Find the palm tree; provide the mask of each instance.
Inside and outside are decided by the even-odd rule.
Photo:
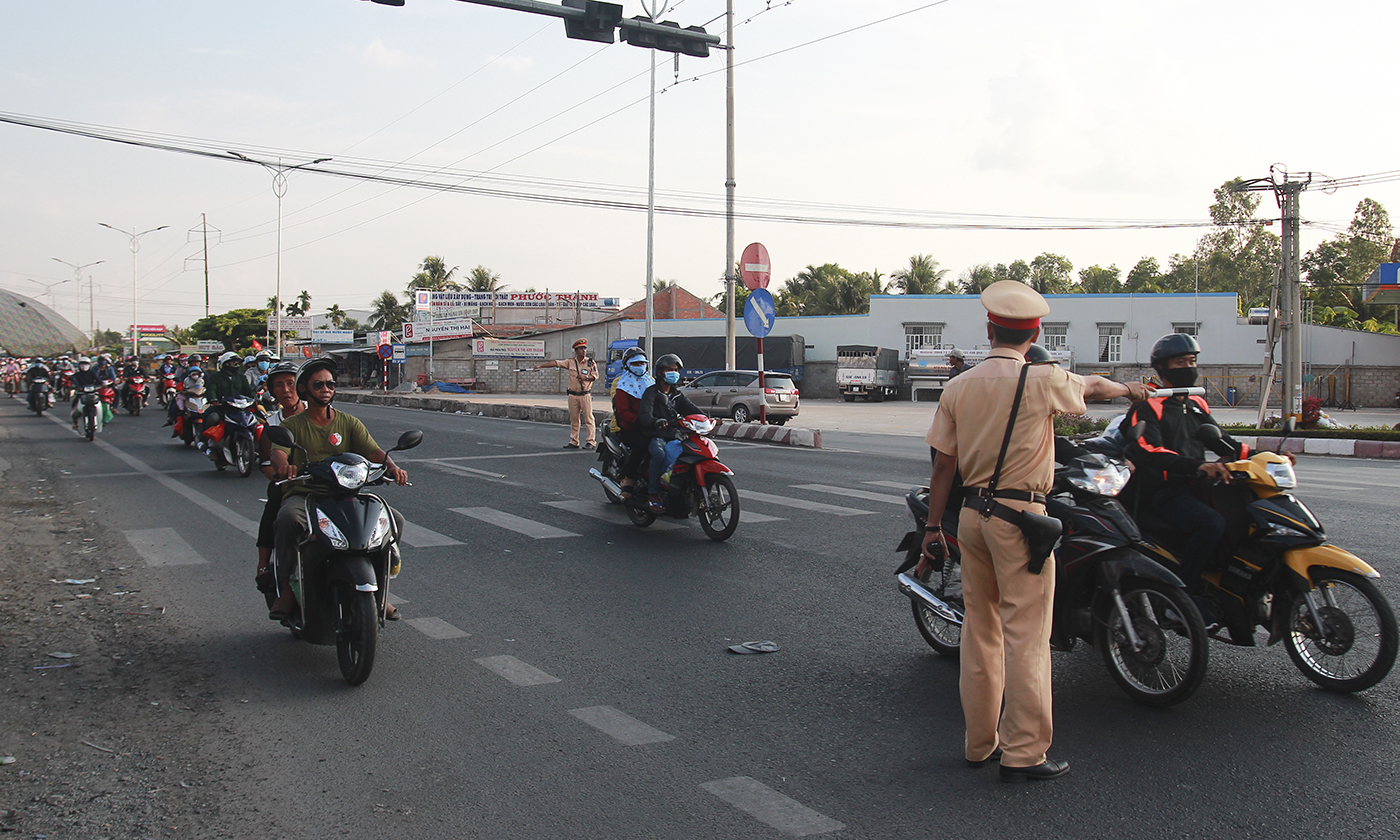
[[[378,330],[391,330],[401,325],[409,316],[408,305],[400,303],[396,295],[391,290],[385,290],[373,301],[368,325]]]
[[[348,316],[338,304],[334,304],[326,309],[325,314],[332,326],[337,329],[341,329],[347,320]]]
[[[910,257],[908,267],[894,272],[891,277],[893,286],[900,288],[903,294],[937,294],[944,289],[944,278],[949,271],[939,268],[939,262],[930,255],[924,254],[917,254]]]
[[[463,287],[452,279],[459,267],[447,268],[443,256],[427,256],[422,262],[420,270],[414,274],[407,287],[408,291],[418,290],[443,291],[460,291]]]
[[[500,282],[500,275],[491,271],[481,264],[470,270],[466,284],[467,290],[475,292],[495,292],[504,291],[505,285]]]
[[[310,308],[311,296],[307,290],[302,290],[293,302],[286,305],[286,314],[293,317],[302,316],[308,313]]]

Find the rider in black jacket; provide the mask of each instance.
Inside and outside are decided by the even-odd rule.
[[[660,497],[660,479],[667,466],[666,443],[673,439],[680,418],[692,414],[703,414],[678,388],[683,361],[675,354],[666,354],[657,360],[654,368],[656,383],[647,388],[642,397],[638,413],[638,430],[649,439],[650,464],[648,477],[650,497],[649,501],[653,510],[664,510]]]
[[[1141,503],[1151,508],[1164,523],[1190,536],[1181,555],[1183,580],[1194,591],[1200,586],[1200,574],[1219,546],[1226,526],[1223,516],[1199,497],[1196,480],[1198,476],[1221,481],[1231,479],[1225,463],[1206,461],[1205,445],[1196,434],[1203,425],[1218,426],[1202,396],[1154,398],[1133,404],[1122,428],[1131,430],[1141,424],[1141,433],[1131,438],[1126,453],[1135,466],[1134,479]],[[1159,338],[1152,350],[1151,363],[1164,388],[1183,388],[1195,386],[1199,345],[1191,335],[1173,334]],[[1222,434],[1222,441],[1234,448],[1241,458],[1248,456],[1248,447]]]

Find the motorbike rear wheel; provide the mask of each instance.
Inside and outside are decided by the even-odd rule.
[[[926,643],[941,655],[957,659],[960,653],[961,624],[945,618],[927,606],[911,600],[915,624]],[[933,592],[959,609],[963,609],[960,563],[949,557],[944,563],[951,564],[947,585],[943,585],[943,574],[931,568],[916,578]],[[909,550],[905,560],[917,563],[922,553],[921,545]]]
[[[632,499],[624,502],[623,507],[630,521],[637,527],[649,527],[658,516],[646,506],[645,495],[635,495]]]
[[[1355,692],[1374,686],[1389,673],[1396,659],[1399,634],[1393,610],[1384,596],[1372,582],[1356,574],[1335,569],[1322,569],[1311,577],[1323,604],[1318,611],[1324,626],[1319,634],[1306,603],[1300,599],[1293,603],[1285,642],[1290,658],[1306,677],[1324,689],[1340,692]]]
[[[374,593],[363,592],[341,585],[336,588],[336,606],[338,610],[336,644],[339,667],[346,682],[351,685],[361,685],[369,676],[373,666],[377,645],[378,620]]]
[[[241,438],[235,443],[235,465],[240,476],[246,478],[251,474],[254,460],[253,443],[251,439]]]
[[[1111,605],[1105,622],[1097,622],[1095,644],[1100,650],[1111,676],[1124,692],[1137,702],[1152,706],[1164,707],[1182,702],[1196,691],[1205,676],[1209,652],[1206,631],[1198,609],[1183,589],[1154,580],[1124,579],[1121,595],[1143,648],[1135,650],[1116,606]]]
[[[736,489],[731,478],[722,474],[711,474],[703,491],[705,507],[697,511],[700,527],[711,540],[722,541],[733,535],[739,523],[740,513],[740,504]]]

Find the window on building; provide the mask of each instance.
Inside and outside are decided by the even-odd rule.
[[[1184,334],[1194,336],[1199,336],[1199,322],[1173,322],[1173,333]]]
[[[1067,323],[1042,323],[1041,345],[1049,350],[1061,350],[1067,348]]]
[[[914,350],[929,347],[938,347],[942,345],[942,339],[944,324],[940,323],[908,323],[904,325],[906,337],[906,359],[910,356]]]
[[[1098,328],[1098,362],[1103,363],[1116,363],[1122,361],[1122,346],[1123,324],[1107,324],[1099,323]]]

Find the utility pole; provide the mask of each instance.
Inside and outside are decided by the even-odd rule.
[[[726,369],[733,370],[737,367],[736,358],[736,324],[735,299],[736,295],[735,260],[735,222],[734,215],[736,182],[735,177],[734,59],[733,36],[733,0],[727,0],[726,21],[726,215],[726,261],[725,265],[726,317],[725,349]]]
[[[201,225],[195,228],[191,228],[187,233],[187,242],[193,241],[196,234],[200,234],[202,241],[202,257],[186,257],[187,269],[189,261],[198,259],[202,260],[203,265],[205,301],[205,318],[209,317],[210,311],[209,262],[209,234],[212,230],[216,235],[216,245],[221,244],[222,232],[217,228],[211,228],[208,223],[206,214],[201,213]]]

